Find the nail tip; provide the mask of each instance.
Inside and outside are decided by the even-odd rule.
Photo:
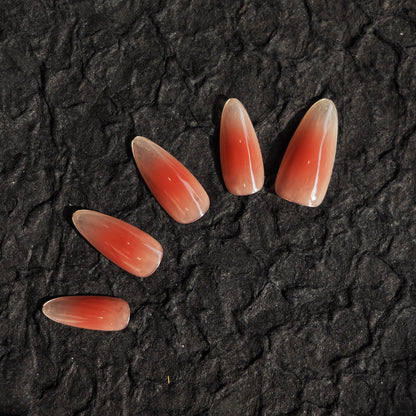
[[[80,209],[79,209],[75,211],[74,211],[72,215],[72,219],[74,220],[75,219],[80,215],[81,215],[81,211],[84,211]]]
[[[49,310],[48,310],[49,308],[48,303],[51,301],[48,301],[44,303],[42,307],[42,313],[47,317],[50,319],[49,316]]]
[[[78,210],[73,213],[71,219],[72,217],[72,221],[76,226],[76,222],[78,221],[79,214],[80,216],[79,211],[81,210]]]
[[[155,145],[152,141],[148,139],[143,136],[137,136],[132,140],[131,144],[132,152],[134,157],[136,161],[136,163],[140,163],[140,158],[139,158],[141,150],[143,150],[145,144],[147,144],[150,146]]]
[[[257,179],[255,183],[251,184],[252,185],[248,188],[243,186],[243,190],[241,186],[236,186],[236,185],[225,182],[225,185],[228,192],[234,195],[239,196],[247,196],[252,195],[258,192],[263,188],[264,184],[264,174],[263,177],[259,179]]]
[[[72,221],[77,230],[82,234],[81,229],[81,225],[82,219],[86,217],[87,215],[96,214],[100,214],[97,212],[92,210],[84,209],[80,209],[75,211],[72,215]]]
[[[197,221],[205,215],[209,209],[210,205],[210,201],[208,195],[206,195],[207,200],[206,204],[207,204],[204,208],[199,207],[199,211],[198,214],[190,216],[175,215],[166,211],[169,216],[175,221],[180,224],[191,224]]]
[[[133,274],[137,277],[141,278],[145,278],[149,277],[154,274],[159,267],[161,263],[162,259],[163,256],[161,255],[158,262],[151,270],[151,271],[143,273],[144,272],[138,273]]]
[[[236,106],[245,108],[244,107],[244,106],[240,100],[236,98],[230,97],[225,103],[223,109],[227,108],[231,106]]]
[[[208,210],[207,208],[207,210],[203,212],[199,215],[190,219],[185,222],[181,222],[184,224],[191,224],[197,221],[203,217],[206,213]]]
[[[128,325],[130,321],[131,315],[131,310],[129,305],[128,302],[123,299],[120,299],[124,302],[125,306],[125,313],[126,315],[125,319],[125,323],[121,330],[124,330]]]
[[[132,141],[131,143],[132,147],[137,146],[140,141],[145,137],[141,136],[135,136]]]
[[[131,144],[132,154],[133,152],[133,156],[136,160],[136,154],[137,148],[139,145],[138,146],[139,137],[141,136],[137,136],[132,140]]]
[[[56,299],[60,299],[58,298],[53,298],[55,299],[51,299],[44,303],[42,307],[42,312],[46,317],[54,322],[58,322],[59,323],[54,317],[53,310],[53,304],[54,304]]]
[[[334,119],[333,122],[338,121],[338,116],[337,109],[335,103],[331,99],[327,98],[322,98],[312,105],[310,109],[313,110],[326,113],[331,112]]]

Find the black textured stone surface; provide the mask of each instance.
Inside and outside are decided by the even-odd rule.
[[[414,415],[416,410],[416,213],[415,176],[416,152],[416,5],[414,1],[325,1],[321,0],[251,1],[23,1],[1,0],[0,7],[1,132],[0,171],[0,415],[396,415]],[[334,172],[324,204],[315,210],[297,206],[278,198],[271,188],[285,147],[308,106],[321,97],[333,98],[339,111],[340,131]],[[139,176],[130,152],[130,140],[138,134],[151,138],[171,152],[195,174],[211,197],[211,210],[199,221],[189,226],[178,225],[163,212]],[[166,250],[162,264],[154,275],[142,280],[127,274],[98,254],[75,231],[64,215],[69,206],[82,206],[115,216],[134,224],[157,238]],[[254,196],[239,198],[226,192],[219,171],[217,123],[223,97],[239,97],[251,116],[260,141],[266,168],[266,187]],[[117,333],[103,333],[60,326],[41,315],[42,302],[52,297],[72,294],[98,294],[120,296],[130,303],[132,314],[128,329]]]

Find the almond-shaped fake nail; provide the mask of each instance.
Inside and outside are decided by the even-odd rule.
[[[94,211],[82,209],[75,211],[72,217],[75,226],[82,236],[95,248],[111,261],[124,270],[134,275],[141,277],[146,277],[152,274],[156,270],[160,263],[163,255],[163,249],[159,242],[151,236],[130,224],[116,218]]]
[[[264,170],[261,152],[257,137],[249,116],[246,110],[241,102],[235,98],[231,98],[225,103],[222,114],[220,132],[220,153],[222,173],[225,184],[230,193],[240,196],[253,194],[261,189],[264,183]]]
[[[336,150],[338,129],[338,119],[336,107],[330,99],[321,99],[310,108],[303,118],[290,142],[282,160],[275,182],[275,192],[284,199],[304,206],[315,207],[319,206],[324,199],[330,180],[334,163]]]
[[[43,306],[42,311],[49,319],[62,324],[80,328],[105,331],[116,331],[124,329],[128,324],[130,317],[130,309],[128,303],[122,299],[113,297],[103,296],[66,296],[53,299],[47,302]]]
[[[132,142],[132,149],[136,164],[147,185],[159,203],[170,216],[179,223],[185,224],[194,222],[203,216],[209,208],[210,201],[206,192],[202,186],[194,176],[175,158],[165,150],[153,142],[143,137],[138,136]]]

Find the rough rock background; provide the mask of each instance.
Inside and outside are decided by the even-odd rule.
[[[271,1],[150,0],[146,1],[29,1],[1,0],[0,7],[1,132],[0,173],[0,415],[414,415],[416,411],[416,195],[415,191],[416,137],[416,5],[415,1],[299,0]],[[339,113],[340,129],[336,163],[327,196],[320,208],[308,209],[287,202],[274,195],[272,186],[282,154],[301,117],[312,103],[323,96],[335,100]],[[199,179],[211,197],[211,209],[200,221],[184,227],[169,218],[148,191],[133,162],[129,141],[138,134],[152,138],[181,160]],[[72,206],[91,208],[124,219],[155,236],[165,248],[164,260],[155,274],[143,280],[130,276],[102,257],[75,232],[66,215]],[[226,192],[220,175],[217,126],[224,97],[239,97],[251,115],[263,152],[267,177],[265,188],[254,196],[239,198]],[[54,323],[41,314],[42,303],[51,297],[74,294],[103,294],[126,298],[132,309],[131,323],[122,333],[104,333],[75,329]]]

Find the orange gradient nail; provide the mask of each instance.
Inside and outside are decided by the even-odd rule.
[[[175,158],[165,150],[153,142],[143,137],[138,136],[132,142],[132,148],[134,157],[138,168],[146,183],[150,190],[163,208],[173,219],[182,224],[192,223],[202,217],[209,208],[209,198],[205,190],[193,175]]]
[[[47,302],[43,306],[42,311],[49,319],[62,324],[80,328],[105,331],[116,331],[124,329],[128,324],[130,317],[130,309],[127,302],[119,298],[104,296],[66,296],[53,299]]]
[[[292,138],[285,153],[275,181],[275,192],[284,199],[304,206],[315,207],[319,206],[324,199],[330,180],[334,163],[336,150],[338,129],[338,119],[336,107],[330,99],[321,99],[312,106],[303,118]]]
[[[111,261],[124,270],[134,275],[141,277],[146,277],[152,274],[157,268],[162,260],[163,250],[159,242],[148,234],[129,224],[123,221],[107,215],[94,211],[81,209],[75,212],[72,217],[75,226],[82,236],[95,248]]]
[[[261,189],[264,183],[264,170],[261,152],[257,137],[249,116],[241,102],[235,98],[231,98],[225,103],[222,114],[220,132],[220,151],[221,165],[224,181],[227,188],[230,193],[240,196],[253,194]]]

